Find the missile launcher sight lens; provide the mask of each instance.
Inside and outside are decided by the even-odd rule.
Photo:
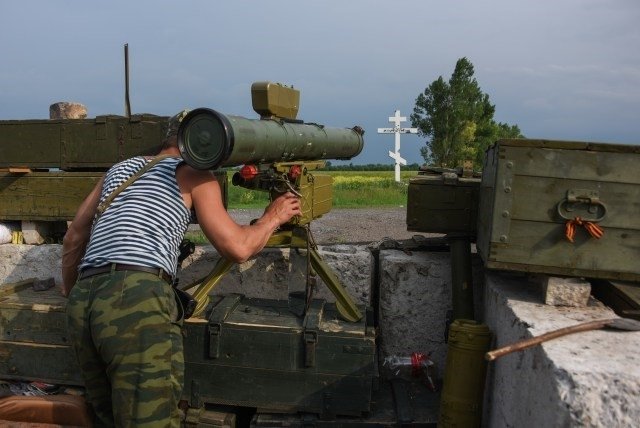
[[[178,131],[178,146],[183,159],[194,168],[204,170],[217,168],[223,160],[227,158],[233,146],[233,131],[226,117],[213,110],[205,108],[200,108],[192,111],[184,118]]]

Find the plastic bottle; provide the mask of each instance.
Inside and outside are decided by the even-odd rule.
[[[386,370],[388,378],[399,378],[407,380],[419,379],[424,382],[427,387],[432,391],[436,391],[435,378],[435,364],[430,358],[430,354],[424,354],[415,352],[408,356],[398,356],[394,355],[386,357],[383,362],[383,366]]]

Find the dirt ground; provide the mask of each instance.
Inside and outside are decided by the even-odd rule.
[[[406,207],[401,207],[393,208],[342,209],[335,209],[320,218],[313,221],[311,225],[311,230],[317,243],[326,245],[343,243],[356,244],[367,244],[389,238],[397,240],[408,239],[419,233],[406,231]],[[240,224],[246,224],[261,215],[262,210],[235,209],[229,211],[232,217]]]

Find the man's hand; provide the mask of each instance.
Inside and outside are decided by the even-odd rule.
[[[268,219],[273,218],[273,220],[276,224],[274,230],[283,224],[288,222],[295,216],[302,215],[300,199],[290,191],[279,196],[270,203],[266,208],[263,217]]]
[[[301,202],[293,193],[285,193],[274,200],[265,210],[264,214],[254,223],[250,225],[239,225],[230,217],[223,204],[222,191],[218,182],[210,172],[196,170],[186,165],[178,170],[176,174],[187,208],[194,207],[201,229],[220,254],[232,262],[241,263],[247,260],[261,250],[267,243],[273,232],[281,225],[297,215],[301,215]]]

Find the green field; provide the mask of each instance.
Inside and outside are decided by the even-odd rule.
[[[316,174],[328,174],[333,176],[333,208],[354,208],[406,206],[407,192],[409,178],[417,175],[417,171],[401,171],[401,183],[396,183],[394,171],[323,171]],[[228,208],[232,209],[241,208],[261,208],[266,206],[268,202],[268,196],[266,192],[251,191],[234,185],[228,184]]]

